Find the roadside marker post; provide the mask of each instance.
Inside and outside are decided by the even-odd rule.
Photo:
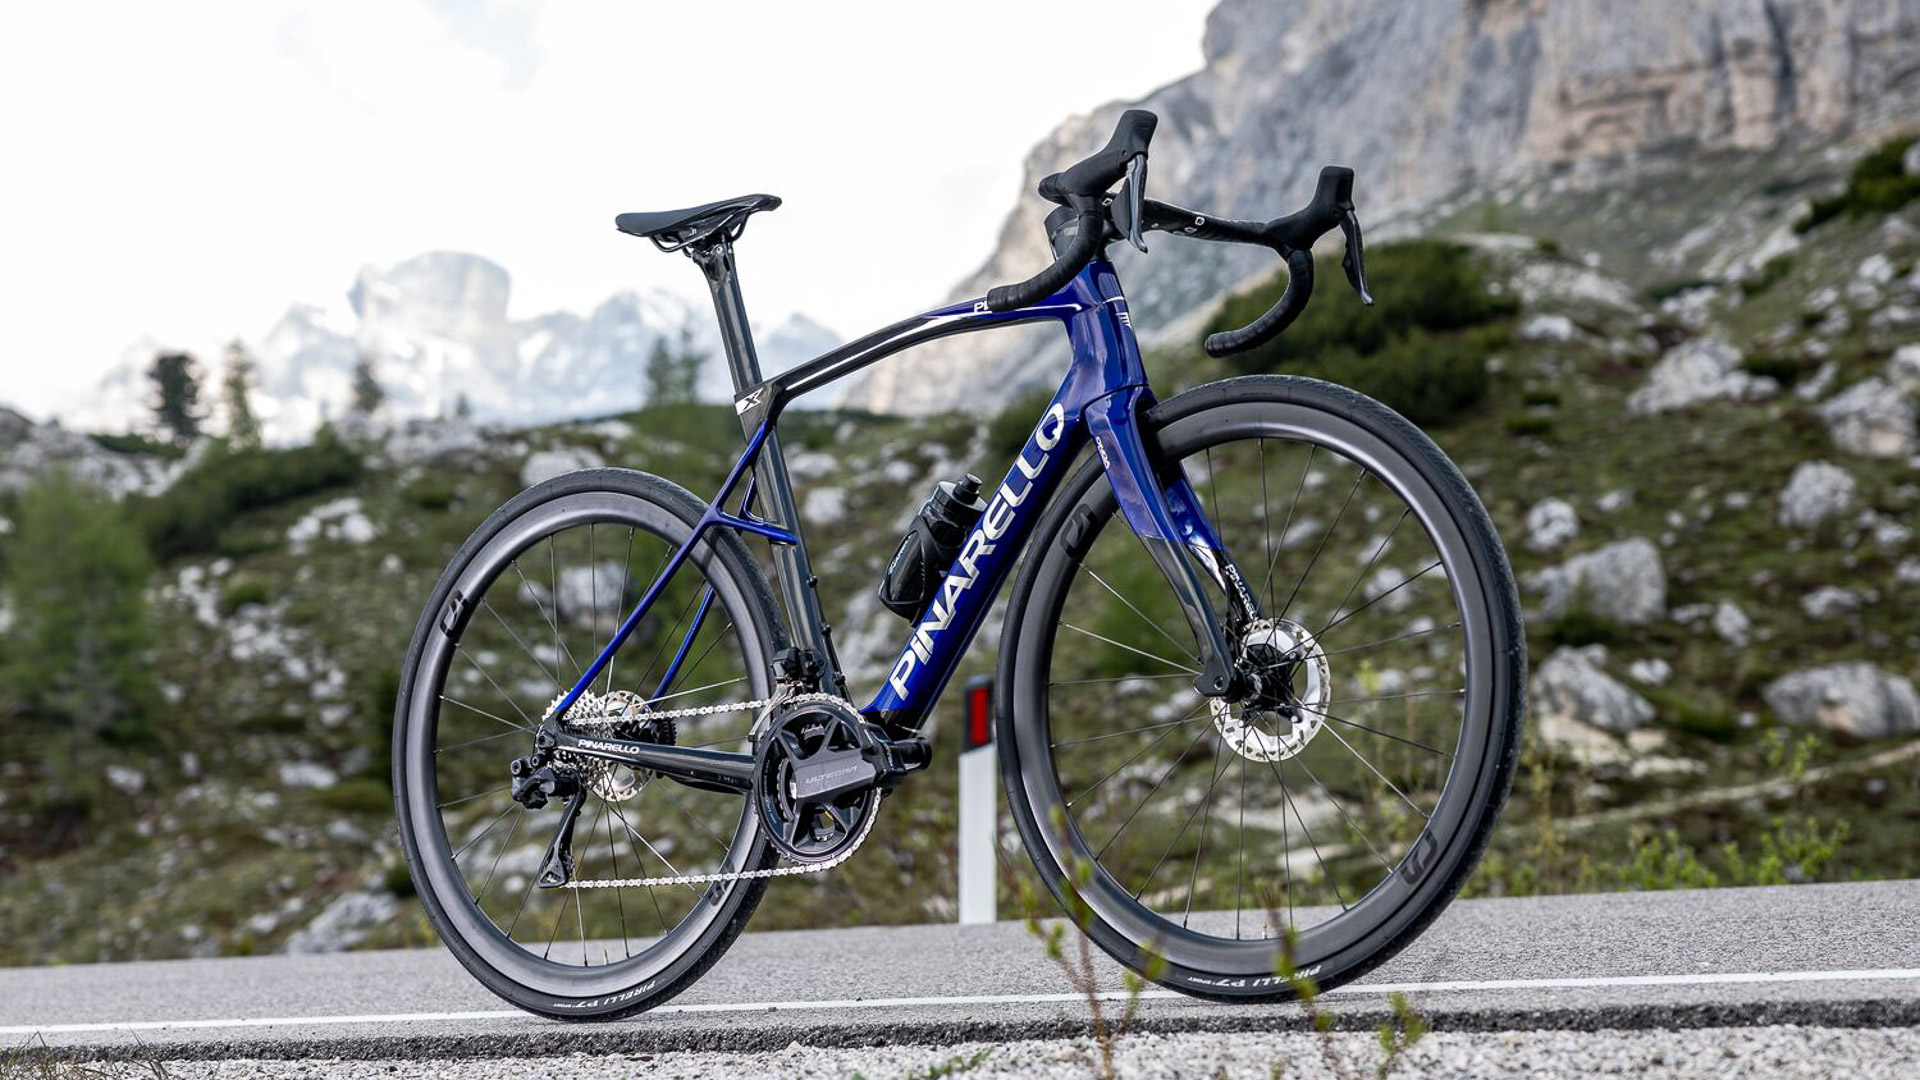
[[[993,923],[997,917],[997,861],[995,855],[998,780],[997,751],[992,740],[991,676],[975,676],[966,683],[963,701],[962,749],[958,763],[958,921],[962,924]]]

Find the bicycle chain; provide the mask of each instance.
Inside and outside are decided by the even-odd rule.
[[[570,889],[627,888],[699,884],[822,873],[835,868],[850,859],[864,843],[878,816],[876,803],[875,813],[869,814],[859,834],[849,847],[831,858],[818,863],[796,863],[758,870],[730,871],[637,878],[571,880],[561,887]],[[783,696],[735,703],[646,712],[643,719],[675,719],[770,708],[790,698]],[[562,721],[570,726],[586,727],[609,726],[633,722],[633,718],[595,718]]]

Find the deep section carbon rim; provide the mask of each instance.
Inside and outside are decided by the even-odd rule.
[[[596,889],[540,889],[533,878],[561,816],[559,800],[535,812],[510,799],[506,764],[531,748],[532,732],[548,705],[577,678],[688,531],[684,522],[660,506],[621,492],[585,492],[544,502],[521,513],[472,554],[454,586],[470,609],[457,634],[431,633],[411,688],[405,765],[410,821],[426,880],[450,929],[484,964],[532,991],[571,997],[602,995],[646,985],[697,953],[760,887],[756,882]],[[647,722],[648,708],[680,710],[764,697],[770,693],[762,614],[712,550],[703,549],[680,572],[577,709],[643,718],[616,731],[625,737],[746,750],[754,712],[736,711]],[[572,837],[575,879],[636,879],[761,867],[768,854],[746,800],[616,768],[580,763],[590,791]]]
[[[1271,986],[1280,939],[1291,930],[1297,964],[1364,951],[1426,899],[1436,860],[1481,821],[1483,769],[1493,751],[1494,658],[1489,647],[1492,604],[1456,508],[1399,448],[1361,424],[1294,402],[1234,400],[1170,423],[1156,435],[1164,462],[1178,464],[1258,597],[1263,619],[1239,630],[1238,646],[1265,659],[1271,682],[1286,687],[1262,701],[1224,706],[1193,691],[1197,650],[1174,596],[1116,511],[1104,478],[1095,477],[1044,561],[1022,625],[1023,663],[1015,687],[1020,784],[1049,859],[1064,874],[1092,871],[1082,895],[1108,933],[1176,965],[1190,985]]]

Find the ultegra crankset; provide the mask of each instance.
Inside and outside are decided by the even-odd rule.
[[[864,837],[884,791],[892,789],[906,773],[927,763],[926,742],[917,738],[895,742],[844,699],[821,692],[792,696],[777,704],[767,717],[757,742],[754,775],[754,804],[772,844],[794,863],[813,864],[837,861]]]

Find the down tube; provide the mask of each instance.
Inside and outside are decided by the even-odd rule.
[[[949,680],[1045,508],[1088,436],[1077,407],[1070,410],[1066,398],[1077,391],[1072,379],[1054,399],[965,541],[954,563],[887,676],[884,685],[864,711],[894,725],[919,728]]]

